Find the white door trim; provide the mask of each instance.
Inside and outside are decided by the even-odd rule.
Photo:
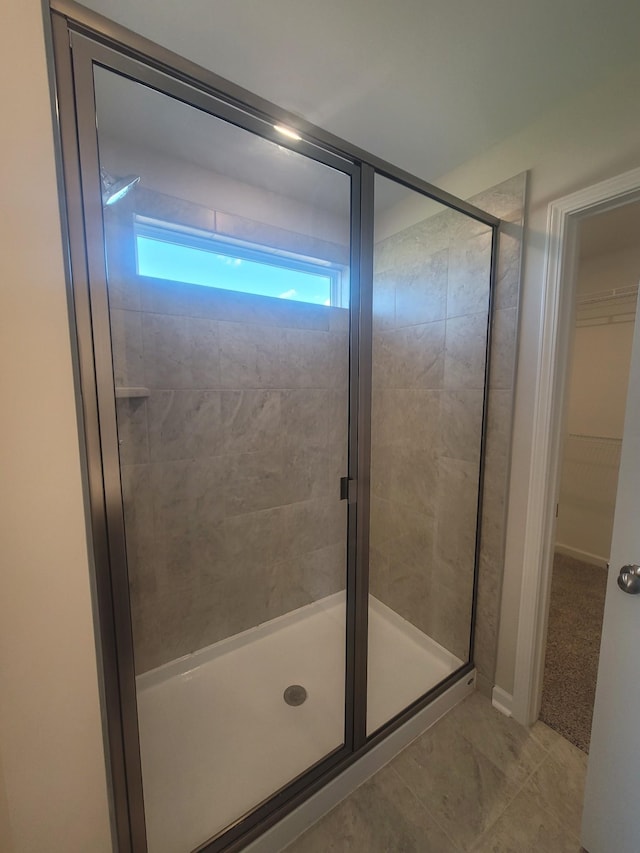
[[[541,698],[556,500],[559,477],[558,467],[564,406],[564,393],[575,306],[575,273],[577,225],[581,219],[640,199],[640,167],[556,200],[548,208],[544,273],[532,443],[518,628],[512,713],[523,724],[532,724],[538,717]]]

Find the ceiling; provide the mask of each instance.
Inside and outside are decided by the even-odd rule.
[[[86,0],[85,5],[364,148],[424,178],[434,181],[470,158],[523,127],[564,98],[573,97],[637,57],[637,35],[640,30],[640,2],[632,0],[400,0],[393,3],[374,0],[183,0],[179,3],[154,0]]]

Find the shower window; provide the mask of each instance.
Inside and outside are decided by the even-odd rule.
[[[168,223],[148,221],[137,216],[134,225],[137,274],[143,276],[327,306],[346,307],[349,297],[343,295],[348,286],[345,268],[328,260],[313,258],[267,246],[229,239],[215,233],[199,232]]]

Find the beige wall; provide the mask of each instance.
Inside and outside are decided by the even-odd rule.
[[[540,319],[547,209],[552,200],[640,165],[640,114],[637,109],[637,92],[640,85],[640,63],[634,63],[596,88],[567,103],[563,103],[538,121],[436,182],[456,195],[469,196],[522,170],[530,169],[530,176],[526,220],[518,364],[505,573],[501,611],[500,642],[496,675],[496,683],[510,694],[513,685],[524,546],[524,533],[530,472],[534,397],[539,349]]]
[[[630,360],[634,326],[632,322],[577,327],[575,332],[569,377],[567,424],[567,431],[571,433],[600,436],[621,439],[623,433]]]
[[[0,254],[0,338],[2,373],[2,439],[0,443],[0,528],[2,579],[0,614],[0,793],[0,843],[3,853],[107,853],[111,848],[100,715],[68,318],[62,258],[51,123],[40,5],[36,0],[6,4],[0,39],[0,83],[4,117],[0,143],[2,250]]]
[[[640,275],[640,249],[617,251],[580,259],[576,283],[578,296],[577,321],[572,345],[567,393],[566,434],[564,441],[555,538],[557,550],[603,566],[609,559],[614,517],[621,440],[623,432],[634,325],[634,299],[625,296],[599,303],[584,303],[582,297],[637,285]]]
[[[2,722],[0,736],[10,831],[14,851],[107,851],[109,839],[78,454],[50,124],[39,5],[35,0],[7,5],[1,38],[2,100],[7,116],[0,139],[3,217],[2,290],[3,401],[2,487],[3,594],[0,604]],[[568,104],[438,181],[444,188],[466,197],[524,170],[531,169],[518,379],[506,571],[497,680],[508,691],[512,686],[522,564],[522,535],[529,476],[533,394],[539,345],[540,303],[547,204],[550,200],[640,164],[639,63]]]

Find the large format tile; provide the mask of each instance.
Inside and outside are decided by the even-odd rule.
[[[523,229],[520,222],[503,222],[500,229],[499,236],[495,299],[496,308],[512,308],[518,306]]]
[[[341,441],[346,444],[347,434],[346,435],[348,400],[347,395],[341,395],[328,389],[313,388],[311,389],[289,389],[282,392],[281,403],[282,430],[291,445],[297,445],[301,447],[325,449],[328,445],[330,438]],[[341,437],[336,434],[340,421],[343,430]]]
[[[301,568],[302,576],[302,584],[312,601],[317,600],[345,589],[346,585],[347,559],[347,542],[343,539],[317,550],[308,552],[296,559]]]
[[[153,392],[147,402],[149,439],[149,453],[151,461],[163,461],[179,459],[196,459],[220,454],[223,446],[222,413],[221,391],[174,390]]]
[[[502,585],[502,555],[496,560],[487,557],[486,553],[481,549],[479,565],[478,588],[478,611],[482,613],[482,619],[477,620],[474,641],[474,661],[479,674],[491,682],[491,690],[493,686],[493,673],[495,668]]]
[[[216,321],[204,318],[183,317],[157,314],[143,314],[143,332],[145,375],[145,383],[149,388],[170,389],[207,389],[220,387],[219,345],[218,326]]]
[[[434,516],[437,510],[438,488],[438,461],[434,451],[428,448],[414,447],[406,443],[397,445],[374,445],[372,449],[371,474],[371,489],[376,495]]]
[[[339,495],[291,504],[283,508],[285,520],[284,537],[284,545],[286,556],[301,555],[343,541],[346,534],[346,502],[339,500]]]
[[[198,630],[202,622],[201,613],[204,606],[200,590],[184,588],[159,597],[132,612],[132,625],[136,674],[144,672],[189,653],[197,648],[193,634]]]
[[[407,327],[397,330],[382,332],[374,336],[373,347],[373,387],[437,389],[442,387],[444,372],[444,339],[445,325],[443,320],[431,323]]]
[[[525,790],[519,793],[503,814],[472,848],[473,853],[580,853],[580,842],[563,821],[546,810],[542,801],[536,796]]]
[[[374,387],[372,394],[372,409],[371,426],[373,443],[385,445],[404,444],[419,448],[436,448],[439,439],[441,391],[437,389],[399,388]]]
[[[435,538],[435,523],[433,517],[415,508],[385,499],[384,496],[373,494],[371,501],[371,542],[380,552],[394,561],[412,566],[428,566],[432,558]]]
[[[139,312],[116,309],[112,309],[110,314],[113,359],[114,383],[116,387],[129,386],[144,386],[144,373],[141,322],[141,316]]]
[[[449,582],[442,582],[435,572],[429,580],[429,590],[422,614],[420,623],[416,623],[421,630],[462,661],[469,660],[469,650],[473,581],[473,575],[471,571],[464,576],[460,576],[454,589]]]
[[[341,453],[339,448],[329,448],[325,450],[316,448],[300,447],[297,443],[291,444],[290,439],[286,439],[283,444],[281,471],[281,503],[294,503],[322,498],[337,499],[340,494],[340,478],[347,475],[347,466],[346,447]]]
[[[449,265],[446,316],[451,317],[479,313],[487,314],[489,302],[491,258],[491,234],[487,233],[476,237],[463,243],[453,245],[449,251]]]
[[[274,564],[264,573],[264,583],[261,589],[261,595],[264,599],[267,613],[265,618],[270,619],[345,589],[346,579],[346,542],[337,540],[336,543]]]
[[[267,452],[278,445],[281,433],[281,393],[277,391],[251,390],[223,390],[221,394],[221,406],[222,426],[224,433],[224,452],[229,453]]]
[[[524,789],[525,793],[535,796],[545,809],[555,814],[575,836],[579,836],[581,825],[587,764],[587,755],[564,738],[552,747],[548,757],[529,780]]]
[[[439,445],[440,453],[447,457],[479,463],[482,432],[483,392],[479,389],[460,389],[458,390],[442,390],[440,398],[440,424]]]
[[[452,318],[446,320],[446,347],[444,369],[444,387],[449,390],[466,388],[483,389],[485,372],[487,328],[487,313],[480,313]]]
[[[387,767],[357,789],[354,793],[286,849],[287,853],[343,853],[390,853],[394,851],[405,853],[455,853],[456,847],[425,809],[415,799],[393,770]]]
[[[537,720],[530,729],[532,735],[547,751],[551,751],[555,747],[562,743],[565,739],[558,733],[541,721]]]
[[[220,499],[227,516],[233,516],[281,505],[286,503],[284,489],[285,483],[283,457],[281,448],[277,447],[270,450],[249,453],[229,454],[224,458],[225,471],[219,494]]]
[[[443,250],[432,255],[426,256],[423,261],[413,266],[398,269],[395,274],[395,327],[428,323],[443,319],[446,315],[447,295],[447,274],[448,252]]]
[[[511,219],[516,215],[520,216],[523,208],[527,173],[522,172],[492,187],[482,191],[470,199],[472,203],[501,219]]]
[[[533,736],[528,729],[497,711],[484,697],[475,692],[456,707],[452,715],[462,734],[483,754],[501,769],[510,780],[517,784],[523,784],[533,771],[537,769],[547,756],[547,751]]]
[[[223,388],[277,388],[282,386],[282,377],[280,348],[281,330],[268,326],[257,326],[238,323],[220,323],[220,380]]]
[[[433,599],[430,579],[422,566],[408,565],[393,558],[382,555],[372,548],[372,592],[377,598],[403,618],[424,632],[431,634],[431,626],[429,620],[429,607]]]
[[[167,595],[174,594],[179,590],[185,590],[201,595],[203,589],[214,578],[225,572],[228,565],[226,532],[222,523],[210,524],[205,534],[194,531],[186,533],[158,535],[150,549],[151,558],[155,563],[164,590]]]
[[[226,518],[224,522],[228,557],[231,563],[236,565],[239,572],[246,566],[263,565],[267,566],[277,561],[286,559],[289,555],[286,525],[288,507],[278,507]],[[251,588],[247,585],[245,592]]]
[[[345,386],[348,373],[349,356],[346,333],[334,333],[314,330],[284,329],[281,333],[282,388],[328,388]]]
[[[372,322],[374,333],[395,328],[395,286],[396,278],[394,269],[374,273],[372,300]]]
[[[117,429],[118,435],[120,465],[126,465],[147,462],[149,458],[149,451],[147,421],[147,403],[145,398],[121,398],[116,400]]]
[[[514,376],[517,326],[517,308],[498,309],[494,315],[491,350],[490,385],[491,389],[512,389]]]
[[[452,717],[445,717],[397,757],[391,764],[412,791],[457,844],[467,851],[475,841],[502,813],[513,796],[513,787],[507,775],[461,734],[459,726]]]
[[[227,470],[224,458],[217,456],[193,460],[188,459],[149,464],[150,478],[150,495],[153,508],[156,535],[175,536],[206,536],[211,527],[225,519],[225,492],[224,485],[227,478]]]
[[[479,472],[477,463],[442,457],[439,461],[439,488],[436,515],[437,524],[435,552],[437,560],[453,568],[454,574],[452,580],[454,584],[458,573],[472,572],[475,558],[476,527]]]

